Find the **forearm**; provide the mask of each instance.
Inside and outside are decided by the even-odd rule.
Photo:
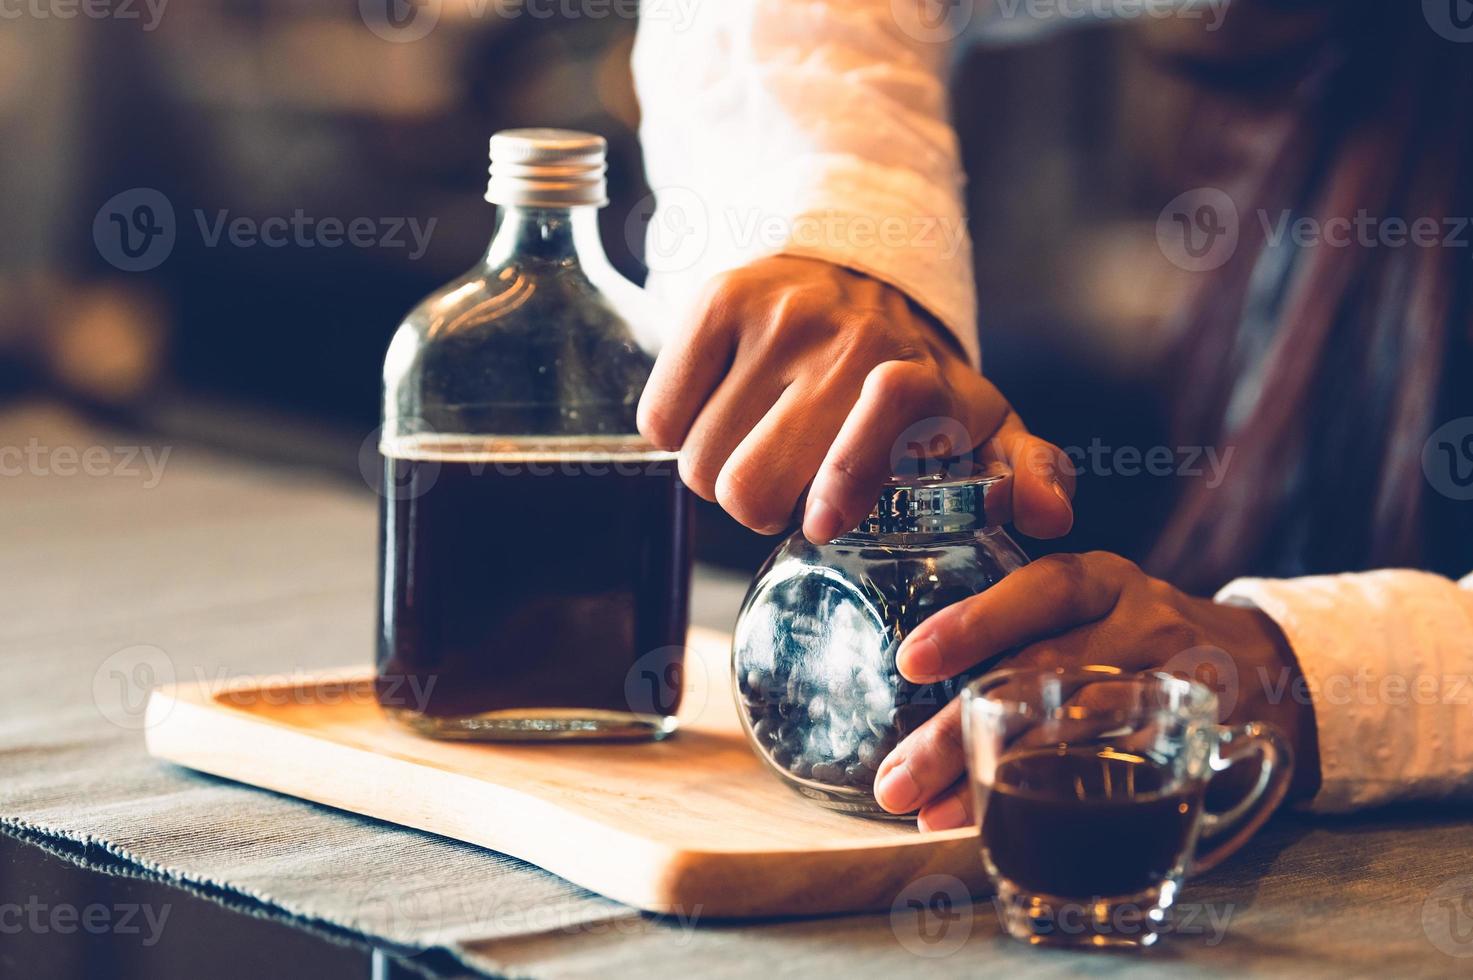
[[[725,0],[692,8],[686,21],[650,15],[642,22],[634,56],[635,81],[643,113],[642,134],[648,176],[658,203],[648,242],[651,290],[684,313],[710,277],[768,255],[787,254],[821,259],[858,270],[900,289],[947,327],[976,363],[975,299],[957,142],[946,116],[945,46],[913,37],[896,24],[890,0]],[[666,231],[679,228],[694,236],[671,249]]]

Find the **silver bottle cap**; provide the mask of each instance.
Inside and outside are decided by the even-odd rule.
[[[854,533],[869,535],[948,533],[980,529],[1006,522],[1006,492],[1011,481],[1011,471],[1004,465],[996,463],[983,465],[964,462],[944,464],[939,472],[891,478],[881,490],[876,505]]]
[[[561,208],[588,206],[600,207],[606,204],[606,140],[598,135],[570,130],[539,128],[503,130],[490,138],[490,177],[485,198],[489,202],[505,206]]]

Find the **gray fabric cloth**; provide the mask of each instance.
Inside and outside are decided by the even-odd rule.
[[[1139,954],[1031,949],[1004,934],[990,898],[957,901],[941,915],[876,914],[758,924],[704,922],[686,930],[674,923],[618,922],[586,926],[466,948],[465,959],[484,968],[556,980],[592,980],[648,974],[682,976],[697,970],[702,978],[845,978],[849,980],[892,980],[897,977],[956,978],[1024,978],[1107,977],[1122,980],[1172,980],[1183,977],[1278,977],[1305,980],[1469,976],[1473,970],[1473,914],[1456,903],[1473,900],[1473,832],[1466,813],[1419,816],[1400,811],[1346,823],[1293,816],[1274,821],[1252,846],[1219,870],[1187,885],[1178,909],[1182,932]]]
[[[372,647],[375,558],[374,499],[364,489],[235,463],[182,447],[169,454],[156,481],[142,463],[126,464],[127,439],[83,430],[53,415],[0,417],[0,448],[37,441],[46,452],[0,483],[0,802],[0,822],[179,881],[258,902],[312,925],[350,930],[408,949],[443,947],[473,968],[496,973],[573,980],[637,975],[738,977],[899,976],[1175,976],[1441,976],[1465,973],[1473,955],[1473,830],[1466,812],[1379,814],[1351,821],[1280,820],[1225,867],[1188,886],[1184,898],[1197,926],[1144,958],[1030,949],[1004,936],[989,903],[961,901],[935,921],[905,912],[761,924],[659,919],[641,915],[507,856],[155,763],[143,751],[141,696],[148,682],[296,671],[367,661]],[[67,477],[62,446],[105,449],[112,469]]]
[[[0,480],[0,657],[6,680],[0,687],[0,824],[83,844],[179,881],[205,885],[265,902],[304,919],[323,921],[409,948],[444,946],[635,916],[632,911],[508,856],[158,764],[144,753],[142,704],[147,682],[306,670],[368,661],[372,654],[375,500],[365,489],[239,466],[195,449],[174,448],[154,486],[148,468],[97,475],[30,472]],[[128,439],[91,433],[46,415],[8,420],[4,432],[39,433],[44,448],[105,446],[120,471]]]

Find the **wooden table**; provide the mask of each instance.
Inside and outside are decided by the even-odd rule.
[[[1328,820],[1282,815],[1237,857],[1185,890],[1188,932],[1141,956],[1031,950],[1004,936],[989,901],[933,901],[946,883],[916,894],[927,911],[767,923],[675,922],[638,916],[568,929],[548,928],[470,948],[468,955],[523,976],[607,978],[634,974],[787,977],[975,976],[1174,975],[1323,977],[1473,975],[1473,812],[1423,809]],[[6,576],[0,613],[10,636],[87,635],[90,625],[126,623],[141,636],[175,616],[198,616],[202,597],[241,588],[231,564],[191,561],[175,550],[198,547],[198,538],[172,528],[238,507],[263,520],[258,484],[269,472],[230,462],[228,481],[212,478],[209,504],[141,504],[137,485],[120,478],[25,473],[0,477],[0,565]],[[0,416],[0,448],[89,442],[85,429],[55,412],[11,412]],[[303,498],[339,495],[365,543],[374,536],[374,498],[361,486],[308,476],[301,483]],[[728,627],[741,582],[702,572],[697,587],[697,621]],[[257,552],[268,562],[276,538],[301,552],[308,529],[283,506],[279,522],[266,524]],[[350,590],[368,608],[372,578],[357,559],[324,555],[324,566],[343,576],[332,588]],[[176,448],[166,478],[184,487],[205,468],[226,464],[210,454]],[[184,930],[166,938],[179,947],[209,948],[212,935]],[[284,599],[245,591],[237,599],[255,612]],[[166,580],[160,568],[203,568],[193,581]],[[271,508],[284,499],[280,471],[273,471]],[[154,601],[140,599],[156,585],[174,590]],[[324,539],[322,548],[342,548],[344,533]],[[93,436],[96,445],[115,446],[116,437]],[[312,602],[312,593],[299,590],[293,602]],[[7,748],[0,718],[0,753]]]

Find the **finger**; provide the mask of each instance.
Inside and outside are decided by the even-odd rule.
[[[1009,650],[1102,618],[1110,614],[1122,591],[1126,560],[1102,552],[1083,555],[1051,554],[1006,576],[988,590],[942,610],[916,627],[897,651],[897,667],[904,677],[916,683],[928,683],[958,674],[981,662]]]
[[[692,424],[680,450],[678,465],[682,480],[691,490],[704,499],[713,501],[717,499],[716,489],[718,478],[733,451],[774,405],[783,393],[782,382],[774,375],[751,366],[745,368],[739,363],[713,393]]]
[[[970,826],[973,822],[972,812],[974,802],[970,782],[965,777],[949,790],[944,792],[934,800],[923,807],[918,814],[918,829],[924,832],[950,830]]]
[[[673,451],[681,448],[696,418],[731,367],[736,345],[734,322],[714,300],[706,300],[697,307],[698,311],[685,328],[668,342],[657,358],[637,407],[636,421],[639,432],[657,448]]]
[[[877,773],[874,796],[881,807],[890,813],[908,813],[929,802],[957,781],[965,767],[962,743],[960,701],[955,698],[904,740],[882,763]]]
[[[858,525],[872,507],[882,483],[892,474],[896,442],[920,420],[948,421],[950,404],[934,367],[907,361],[887,361],[870,370],[852,407],[818,468],[809,493],[803,526],[805,535],[814,543],[823,543]],[[922,440],[927,452],[952,456],[971,450],[971,445],[953,446],[945,426],[939,426],[934,434],[939,438]]]
[[[1061,537],[1072,528],[1074,517],[1072,502],[1076,477],[1073,463],[1063,451],[1030,433],[1016,414],[1010,413],[982,454],[984,459],[999,459],[1007,463],[1014,473],[1011,507],[1014,524],[1025,535],[1043,539]]]
[[[789,526],[797,504],[841,426],[858,389],[858,378],[836,380],[821,390],[796,384],[790,385],[763,418],[753,426],[725,461],[716,481],[716,499],[727,512],[744,525],[762,533],[775,533]]]
[[[998,427],[1009,410],[1005,399],[975,371],[960,365],[943,379],[931,365],[892,360],[875,367],[866,378],[861,394],[815,477],[804,519],[805,536],[819,544],[858,524],[872,507],[878,490],[900,462],[965,455]]]

